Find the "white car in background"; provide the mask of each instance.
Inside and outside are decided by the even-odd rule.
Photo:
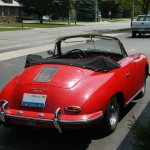
[[[45,20],[49,20],[49,16],[43,16],[42,19]]]

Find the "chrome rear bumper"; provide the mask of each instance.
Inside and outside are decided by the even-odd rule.
[[[14,115],[7,113],[5,113],[8,108],[8,102],[6,101],[5,100],[1,107],[0,116],[0,123],[7,125],[7,120],[6,122],[7,117],[9,120],[9,118],[22,120],[27,120],[39,122],[50,123],[52,123],[56,129],[58,129],[59,132],[62,133],[63,127],[62,125],[65,124],[75,124],[73,125],[80,124],[86,124],[94,122],[100,119],[102,119],[103,115],[103,113],[99,114],[98,115],[94,117],[89,119],[75,120],[62,120],[60,119],[62,115],[61,110],[61,108],[57,108],[52,119],[48,119],[40,118],[41,117],[37,118],[29,117],[24,116]],[[18,112],[22,112],[24,111],[20,111]]]
[[[8,105],[8,102],[6,101],[5,100],[1,107],[0,116],[0,121],[5,123],[6,124],[5,116],[5,112],[3,111],[5,111],[5,107],[9,106]]]

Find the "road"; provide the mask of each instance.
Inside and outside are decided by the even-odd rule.
[[[60,36],[64,36],[73,34],[90,33],[96,32],[97,33],[101,32],[105,30],[127,28],[131,27],[130,26],[130,22],[129,20],[127,21],[120,22],[114,23],[106,22],[102,23],[98,22],[99,23],[87,23],[81,24],[82,26],[65,27],[59,28],[54,28],[48,29],[38,28],[30,30],[21,31],[9,32],[1,32],[0,35],[0,52],[4,52],[12,50],[16,50],[21,49],[33,47],[44,45],[47,45],[51,43],[54,43],[55,39],[59,37]]]
[[[149,100],[150,86],[150,77],[147,80],[147,87],[145,96],[143,98],[135,100],[129,104],[125,111],[123,116],[118,124],[116,131],[110,135],[105,135],[98,132],[93,127],[81,130],[71,131],[66,131],[62,134],[58,134],[57,131],[40,129],[38,130],[22,128],[6,128],[0,125],[0,150],[131,150],[132,148],[130,141],[132,141],[132,133],[128,127],[129,121],[131,118],[130,116],[133,114],[137,117],[143,122],[146,122],[150,114],[149,110],[150,106]],[[53,47],[53,40],[57,36],[51,33],[58,31],[57,29],[51,31],[43,29],[37,29],[34,31],[26,31],[30,33],[28,35],[25,31],[20,31],[1,33],[5,36],[0,36],[0,44],[2,44],[0,47],[0,91],[7,82],[16,74],[23,70],[27,52],[33,53],[31,52],[37,53],[33,50],[38,50],[37,54],[39,54],[45,57],[48,55],[41,49],[43,48],[46,50]],[[150,36],[139,37],[135,39],[131,38],[131,33],[113,33],[108,34],[106,35],[110,35],[118,37],[123,43],[126,49],[129,54],[142,52],[146,54],[150,61],[149,40]],[[91,27],[95,25],[88,25],[87,30],[81,32],[90,32],[90,28],[96,31],[100,30],[96,24],[93,28]],[[102,25],[109,30],[110,26],[115,26],[114,24],[107,23]],[[73,33],[68,28],[63,29],[63,33],[69,34]],[[77,27],[73,32],[78,34],[78,30],[84,27]],[[44,44],[44,39],[48,38],[51,42],[47,43],[47,40]],[[4,40],[4,39],[8,38],[7,45]],[[32,41],[38,43],[32,45]],[[34,33],[42,33],[36,35],[36,37]],[[15,50],[19,53],[15,53],[14,49]],[[14,48],[19,47],[16,49]],[[120,28],[120,26],[117,27]]]

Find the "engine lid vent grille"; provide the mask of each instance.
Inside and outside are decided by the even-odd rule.
[[[59,67],[47,67],[43,68],[41,72],[38,74],[34,80],[34,82],[49,82],[55,74],[59,69]]]

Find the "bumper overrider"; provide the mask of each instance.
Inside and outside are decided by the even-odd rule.
[[[81,126],[85,126],[85,127],[89,125],[89,124],[93,124],[97,122],[103,118],[103,111],[99,111],[91,114],[83,115],[62,115],[61,110],[61,108],[57,108],[54,114],[43,113],[27,111],[21,110],[9,109],[8,104],[9,104],[5,99],[4,102],[1,107],[0,112],[0,124],[3,124],[7,126],[8,122],[9,119],[23,121],[32,121],[36,122],[53,124],[54,128],[55,127],[61,134],[63,130],[63,128],[66,124],[66,126],[70,125],[69,126],[75,125],[74,126],[78,125]],[[30,115],[28,114],[32,114],[32,116]],[[42,125],[41,126],[42,128]]]

